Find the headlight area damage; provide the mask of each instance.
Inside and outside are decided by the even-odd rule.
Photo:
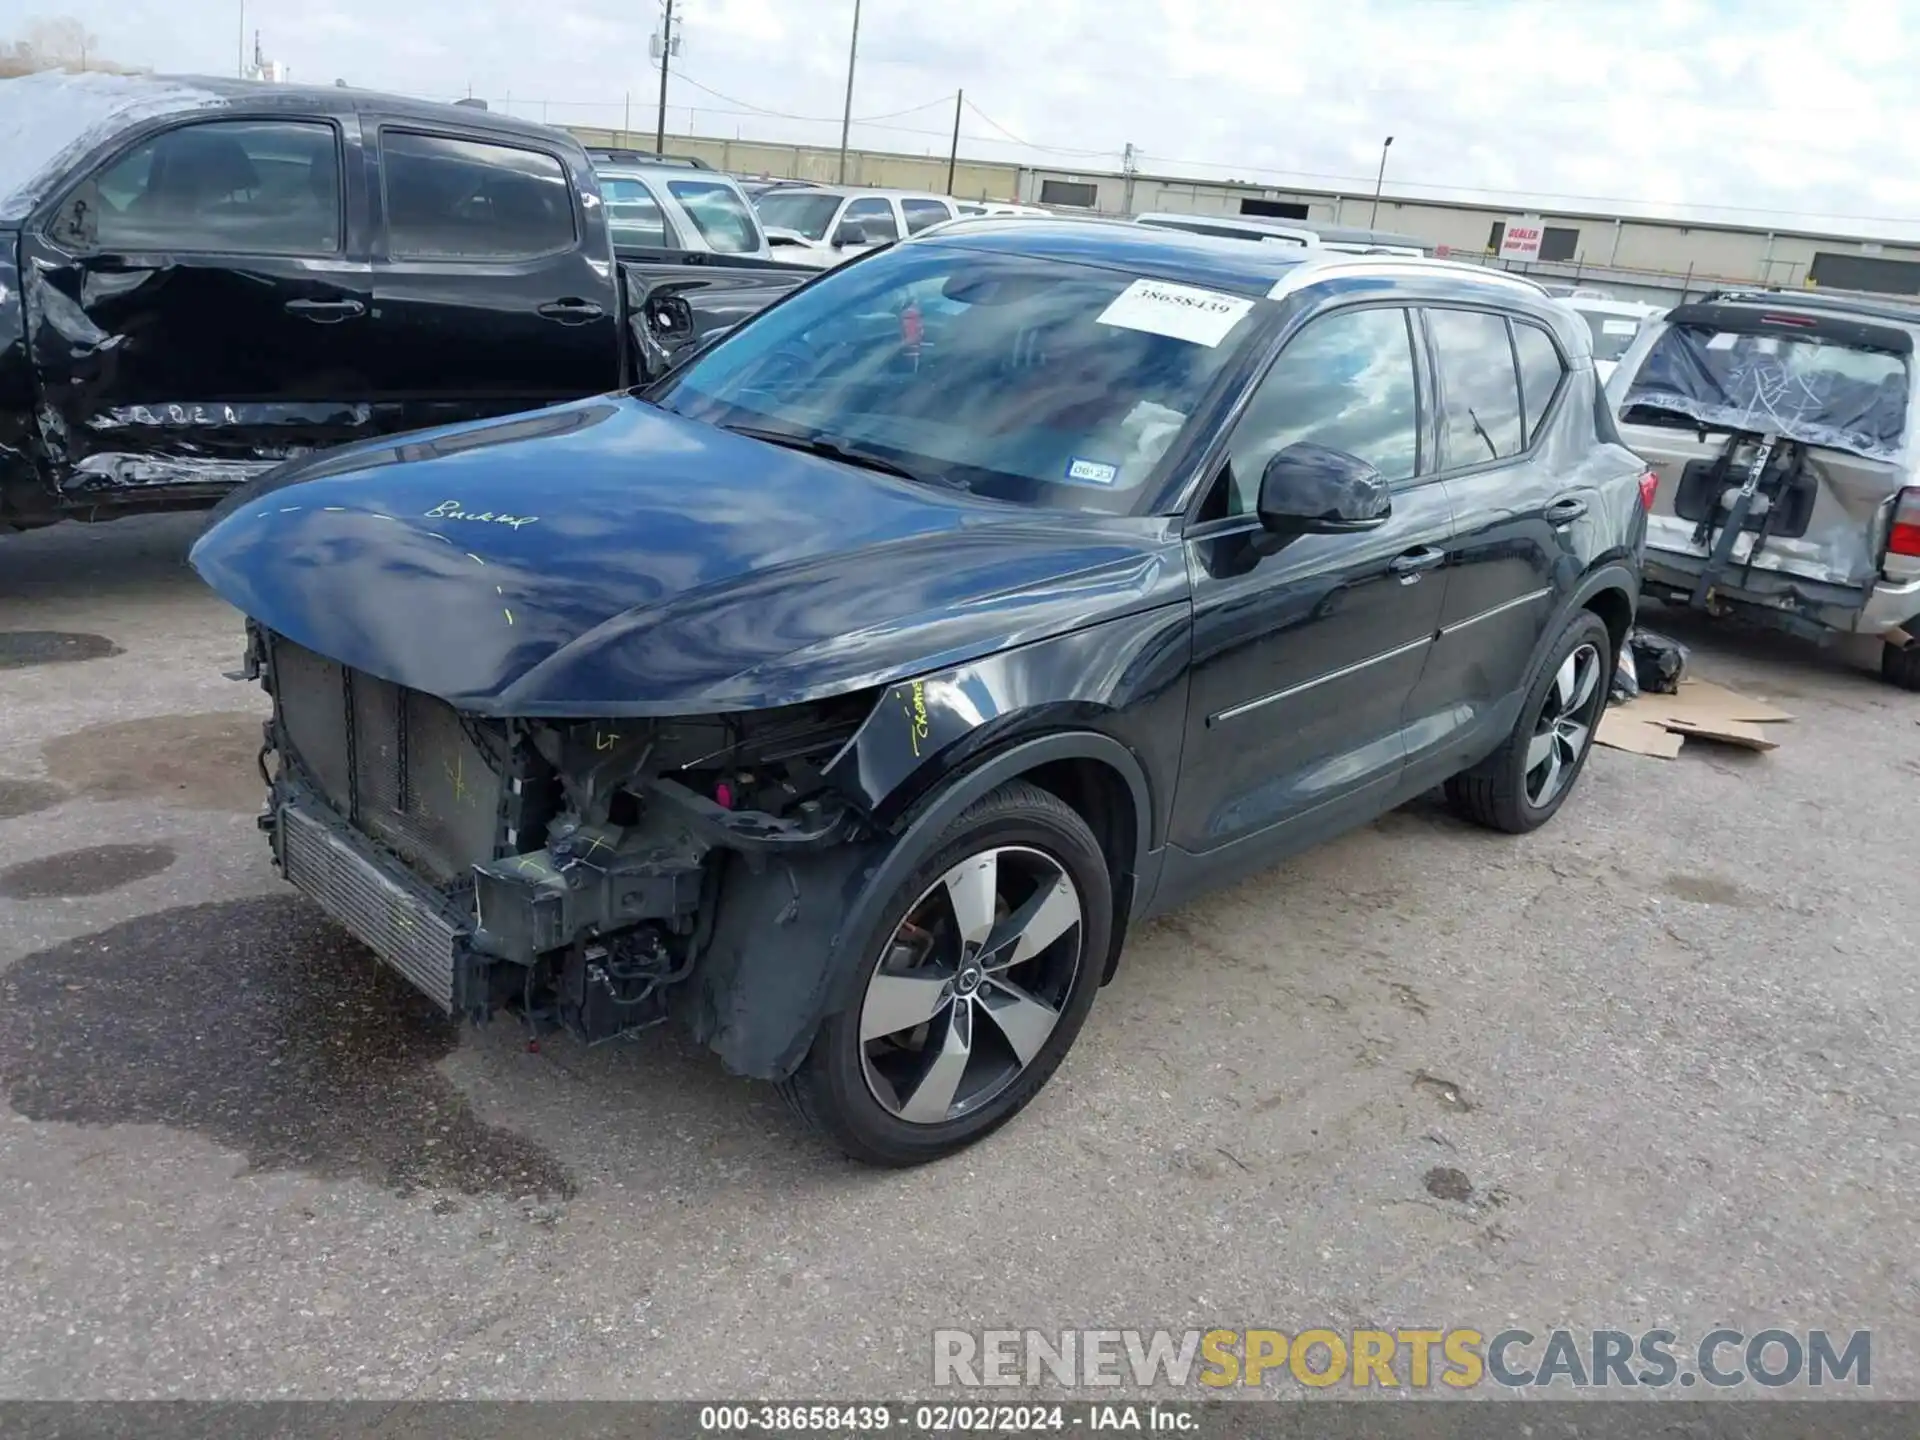
[[[872,690],[775,710],[666,720],[501,720],[464,715],[437,698],[344,666],[253,625],[244,674],[261,680],[275,702],[265,741],[272,794],[263,820],[283,874],[449,1013],[481,1021],[501,1009],[518,1014],[534,1034],[557,1024],[591,1045],[677,1016],[739,1074],[780,1077],[803,1057],[825,991],[829,953],[852,894],[883,848],[880,827],[822,773],[874,710]],[[775,966],[748,963],[773,948],[783,959]]]

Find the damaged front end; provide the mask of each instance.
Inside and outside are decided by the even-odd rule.
[[[250,626],[245,675],[260,680],[275,701],[262,758],[272,788],[264,825],[282,873],[445,1011],[480,1022],[501,1008],[518,1014],[533,1032],[560,1025],[589,1045],[658,1023],[679,1009],[692,1029],[746,1073],[772,1073],[795,1058],[792,1037],[728,1047],[731,1003],[690,982],[713,953],[747,943],[743,925],[795,947],[802,997],[813,993],[845,889],[872,853],[876,827],[821,774],[873,709],[871,693],[742,714],[651,720],[491,719],[461,713],[444,701],[327,659],[256,624]]]

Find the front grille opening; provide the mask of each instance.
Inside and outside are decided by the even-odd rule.
[[[343,666],[276,636],[272,648],[275,700],[294,764],[329,804],[365,835],[380,842],[410,868],[442,886],[469,879],[472,864],[496,858],[506,796],[508,741],[499,723],[466,719],[440,699]]]

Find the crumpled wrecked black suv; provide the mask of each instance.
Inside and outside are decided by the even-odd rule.
[[[893,1165],[929,1160],[977,1140],[1027,1104],[1062,1061],[1134,924],[1438,785],[1476,821],[1521,833],[1553,816],[1577,781],[1637,599],[1646,467],[1618,443],[1577,318],[1524,281],[1433,261],[1290,253],[1112,222],[961,222],[829,271],[641,391],[354,446],[289,464],[231,495],[192,552],[199,573],[249,618],[245,671],[271,692],[269,835],[284,874],[441,1007],[476,1019],[502,1008],[593,1042],[676,1017],[742,1075],[777,1080],[799,1111],[857,1158]]]

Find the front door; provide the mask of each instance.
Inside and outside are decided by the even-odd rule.
[[[1383,805],[1405,766],[1405,705],[1424,665],[1441,612],[1446,582],[1443,565],[1452,518],[1444,487],[1422,475],[1420,383],[1409,313],[1395,306],[1341,309],[1313,318],[1290,340],[1257,388],[1231,437],[1227,462],[1187,549],[1195,605],[1194,652],[1186,746],[1174,809],[1168,879],[1249,870],[1347,823],[1356,811]],[[1392,515],[1381,528],[1358,534],[1300,536],[1263,555],[1255,506],[1262,469],[1273,453],[1305,440],[1364,458],[1393,484]]]
[[[1524,320],[1488,311],[1433,307],[1424,312],[1437,380],[1441,468],[1460,527],[1450,543],[1448,589],[1433,654],[1414,696],[1410,762],[1443,777],[1476,760],[1515,722],[1534,656],[1582,573],[1580,536],[1601,520],[1600,498],[1589,476],[1582,485],[1578,461],[1591,451],[1590,434],[1573,464],[1552,443],[1548,420],[1566,400],[1568,377],[1559,349],[1545,329]]]
[[[405,428],[494,416],[613,390],[622,380],[617,286],[602,217],[582,207],[558,150],[546,150],[535,140],[478,139],[409,128],[387,121],[380,124],[379,187],[384,223],[377,232],[374,267],[375,369],[382,393]]]
[[[372,390],[366,364],[370,269],[355,217],[365,212],[356,169],[358,130],[333,118],[197,120],[148,135],[95,168],[26,232],[26,302],[35,370],[56,477],[69,502],[128,503],[136,490],[210,492],[288,456],[367,434]]]

